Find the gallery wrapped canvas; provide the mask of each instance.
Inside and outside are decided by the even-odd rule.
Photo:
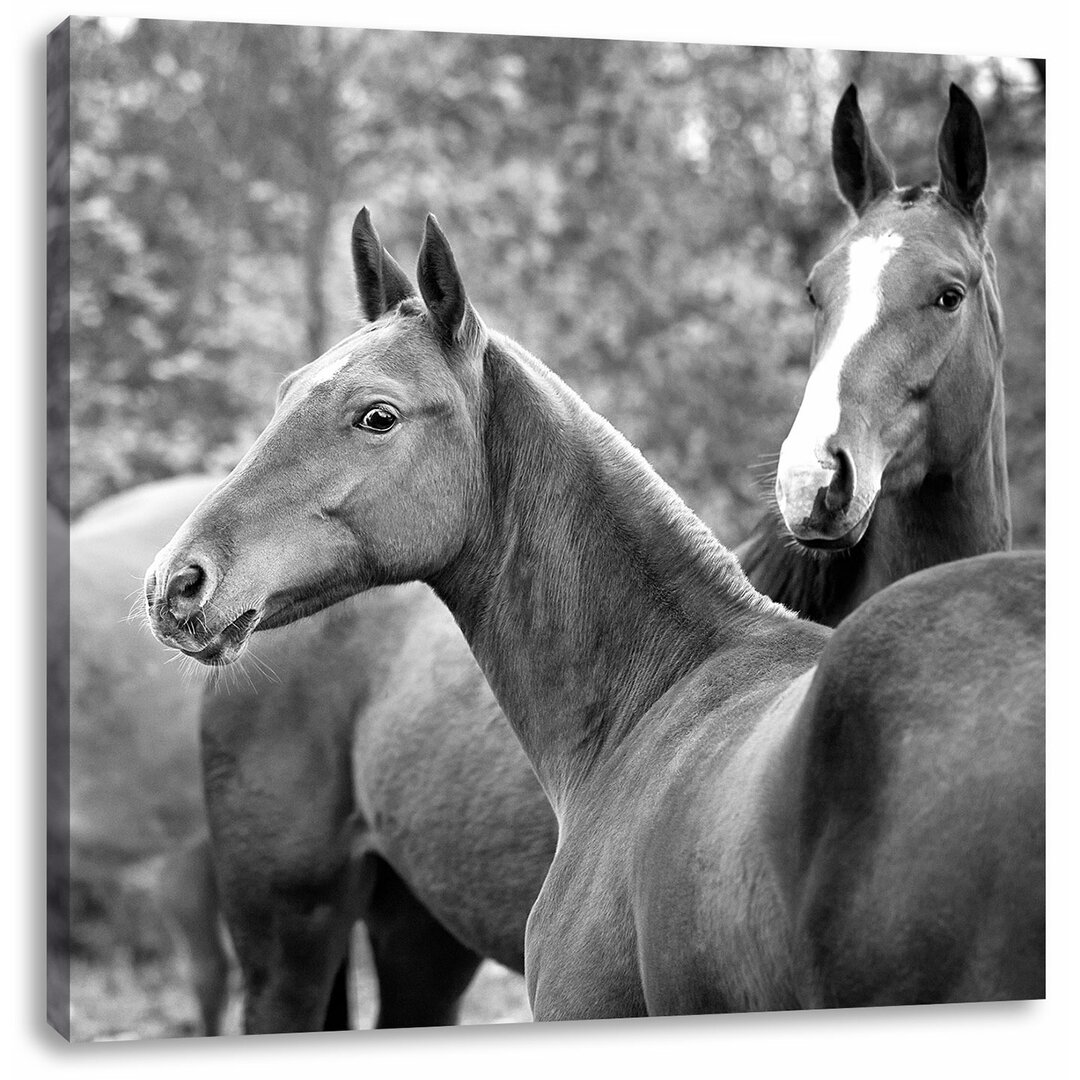
[[[49,380],[48,1019],[74,1041],[773,1011],[1041,998],[1045,993],[1044,63],[1038,59],[83,17],[58,26],[48,45],[48,376]]]

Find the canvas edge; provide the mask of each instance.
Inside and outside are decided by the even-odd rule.
[[[47,773],[46,806],[46,1021],[70,1043],[70,950],[71,934],[70,877],[70,695],[69,691],[70,615],[69,479],[70,441],[69,359],[70,355],[70,72],[71,18],[64,20],[46,36],[46,175],[47,179],[46,336],[47,465],[46,548],[47,586],[46,751]]]

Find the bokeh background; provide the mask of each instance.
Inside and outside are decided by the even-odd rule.
[[[813,325],[802,290],[807,271],[850,216],[835,191],[829,155],[831,117],[843,88],[854,80],[873,133],[905,184],[937,178],[935,145],[951,79],[968,89],[984,116],[991,162],[990,219],[1008,331],[1005,383],[1015,545],[1044,545],[1044,406],[1045,68],[1037,60],[112,19],[80,19],[73,22],[70,63],[70,451],[50,460],[50,500],[76,516],[103,498],[150,479],[230,468],[270,417],[277,381],[349,331],[357,318],[348,253],[351,218],[366,203],[387,247],[411,270],[428,210],[435,211],[451,241],[472,300],[484,318],[541,357],[630,438],[726,544],[745,537],[762,510],[775,455],[795,413],[806,374]],[[181,1034],[187,1005],[171,1005],[175,978],[166,939],[110,898],[84,896],[73,951],[84,986],[82,1032]],[[494,975],[480,1019],[514,1019],[521,1000],[513,978]],[[69,418],[58,408],[48,422],[57,431]]]

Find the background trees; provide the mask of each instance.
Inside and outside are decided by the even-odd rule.
[[[451,238],[475,303],[486,319],[538,353],[631,438],[727,543],[744,536],[760,509],[760,465],[775,455],[793,416],[805,376],[812,326],[801,291],[805,272],[847,214],[834,190],[828,152],[831,115],[843,87],[853,79],[876,136],[906,182],[935,178],[934,145],[951,78],[973,93],[986,120],[992,165],[991,217],[1009,333],[1006,385],[1016,543],[1039,546],[1044,536],[1044,90],[1037,63],[980,58],[245,25],[89,19],[73,25],[71,78],[71,495],[73,512],[136,482],[179,472],[229,467],[266,422],[278,379],[346,332],[355,317],[347,246],[350,218],[366,201],[387,246],[411,267],[426,211],[434,210]]]

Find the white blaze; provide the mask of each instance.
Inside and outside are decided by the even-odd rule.
[[[309,386],[313,388],[331,381],[346,367],[352,358],[353,339],[355,335],[351,335],[332,347],[318,359],[327,364],[311,381]]]
[[[876,326],[882,302],[881,279],[886,266],[903,242],[903,236],[889,231],[877,236],[864,237],[853,242],[848,249],[847,292],[838,324],[809,377],[800,409],[781,451],[779,472],[784,474],[785,466],[808,469],[819,465],[831,471],[833,467],[832,456],[824,449],[827,439],[838,430],[840,419],[840,378],[844,363],[855,347]]]

